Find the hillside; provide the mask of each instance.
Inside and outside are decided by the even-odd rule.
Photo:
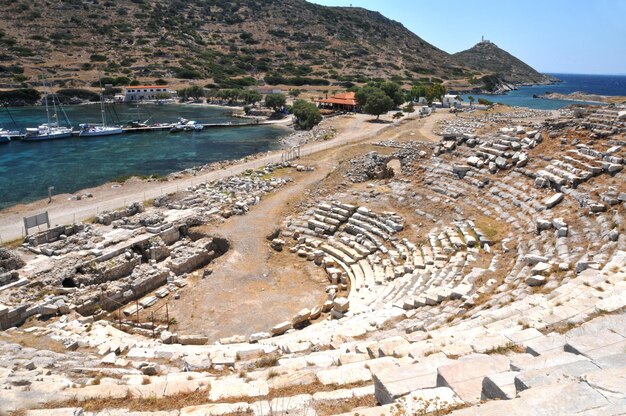
[[[506,83],[517,85],[526,84],[548,84],[557,81],[554,77],[540,73],[528,65],[496,45],[489,41],[482,41],[471,48],[453,55],[461,65],[465,65],[478,70],[495,74],[498,78]]]
[[[27,0],[0,0],[3,12],[0,18],[0,88],[15,88],[23,83],[36,84],[40,68],[47,68],[54,86],[79,87],[88,85],[98,79],[99,74],[119,78],[120,86],[135,78],[142,83],[162,78],[175,85],[189,78],[200,84],[214,83],[222,87],[246,86],[264,78],[271,84],[326,84],[350,81],[357,82],[376,77],[394,78],[409,82],[424,82],[469,77],[476,75],[448,54],[427,43],[401,25],[377,13],[358,8],[324,7],[301,0],[188,0],[128,0],[108,1],[52,0],[34,3]]]

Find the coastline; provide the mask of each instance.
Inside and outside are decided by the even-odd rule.
[[[582,92],[575,92],[570,94],[548,93],[542,95],[538,95],[536,98],[540,99],[569,101],[576,102],[581,102],[599,104],[622,104],[626,103],[626,96],[613,96],[593,94]]]
[[[165,194],[183,191],[191,186],[241,174],[251,169],[257,169],[268,164],[281,162],[285,150],[281,149],[260,153],[235,160],[223,161],[188,169],[168,175],[168,180],[131,178],[123,183],[108,182],[98,186],[78,191],[72,194],[63,194],[53,195],[53,201],[49,204],[47,199],[14,205],[0,210],[0,244],[17,239],[22,235],[23,217],[46,211],[50,212],[51,224],[58,225],[90,220],[101,212],[120,209],[135,201],[148,201]],[[337,127],[337,134],[330,140],[315,141],[302,145],[301,157],[319,152],[365,140],[376,139],[378,133],[394,128],[416,118],[408,116],[401,120],[391,120],[391,113],[386,116],[388,123],[369,123],[370,116],[360,114],[329,119],[333,127]],[[448,113],[441,113],[444,118]],[[80,195],[80,200],[74,197]]]

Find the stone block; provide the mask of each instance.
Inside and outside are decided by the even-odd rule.
[[[290,329],[294,328],[293,327],[292,323],[289,321],[285,321],[275,326],[271,329],[271,333],[274,335],[281,335],[283,334]]]
[[[598,370],[599,368],[590,361],[583,360],[561,365],[530,370],[518,373],[515,378],[516,391],[520,391],[537,387],[544,386],[560,382],[564,380],[575,378]]]
[[[223,378],[218,381],[211,383],[211,388],[209,394],[209,400],[213,401],[228,400],[235,398],[249,398],[262,396],[266,396],[269,392],[269,387],[266,381],[260,380],[256,380],[248,382],[242,379],[236,378]]]
[[[437,383],[438,367],[452,363],[452,361],[444,357],[440,357],[434,358],[428,357],[420,363],[398,366],[392,366],[373,371],[373,375],[376,399],[381,404],[393,403],[396,399],[416,390],[436,387]]]
[[[484,355],[458,361],[438,368],[437,386],[452,388],[457,395],[465,402],[476,403],[481,400],[482,388],[482,381],[484,377],[507,371],[510,369],[510,362],[509,358],[502,356],[484,356]]]
[[[592,359],[619,353],[626,351],[626,338],[618,334],[608,330],[604,330],[592,335],[584,335],[568,339],[564,348],[567,351],[586,356]]]
[[[179,335],[178,338],[179,343],[183,345],[205,345],[208,341],[208,337],[201,335]]]
[[[564,193],[558,193],[544,200],[544,203],[547,209],[550,209],[557,205],[562,201],[564,197]]]
[[[482,384],[483,389],[482,392],[483,397],[487,399],[494,399],[507,400],[515,398],[516,395],[515,378],[518,373],[513,371],[508,371],[506,372],[500,373],[485,377]]]
[[[217,416],[235,414],[247,414],[250,410],[250,405],[245,402],[239,402],[237,403],[223,403],[191,406],[180,409],[180,416]]]

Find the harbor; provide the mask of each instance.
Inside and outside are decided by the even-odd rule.
[[[261,121],[254,121],[256,122],[232,123],[200,123],[199,125],[206,129],[237,128],[257,126],[268,126],[278,124],[273,122]],[[174,124],[164,124],[162,125],[156,125],[137,127],[125,127],[121,128],[123,133],[147,133],[163,131],[170,131]],[[21,133],[15,134],[2,135],[2,137],[8,137],[11,141],[18,140],[22,140],[25,138],[25,134]],[[72,136],[76,137],[80,137],[80,131],[72,130]]]
[[[262,121],[258,123],[232,117],[230,108],[181,104],[159,105],[144,104],[139,107],[141,122],[147,121],[148,127],[124,127],[124,133],[113,136],[91,137],[73,137],[64,139],[30,142],[16,139],[0,146],[0,209],[42,198],[47,195],[48,186],[55,186],[55,193],[70,193],[132,176],[160,178],[172,173],[215,162],[239,159],[247,156],[280,148],[280,139],[291,131],[280,125],[273,125]],[[46,123],[42,106],[14,108],[9,109],[19,129]],[[100,111],[97,105],[81,105],[65,107],[69,120],[96,122],[100,117]],[[107,107],[118,115],[112,118],[115,124],[137,119],[137,107],[132,105],[116,104]],[[176,123],[179,117],[191,120],[201,120],[203,127],[201,131],[169,133],[172,124]],[[0,109],[0,125],[11,131],[14,127],[6,112]]]

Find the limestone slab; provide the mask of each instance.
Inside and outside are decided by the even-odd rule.
[[[438,368],[437,386],[448,387],[452,388],[457,395],[465,402],[474,403],[480,401],[482,393],[482,381],[484,377],[510,370],[510,361],[507,357],[501,356],[478,356],[463,360]]]

